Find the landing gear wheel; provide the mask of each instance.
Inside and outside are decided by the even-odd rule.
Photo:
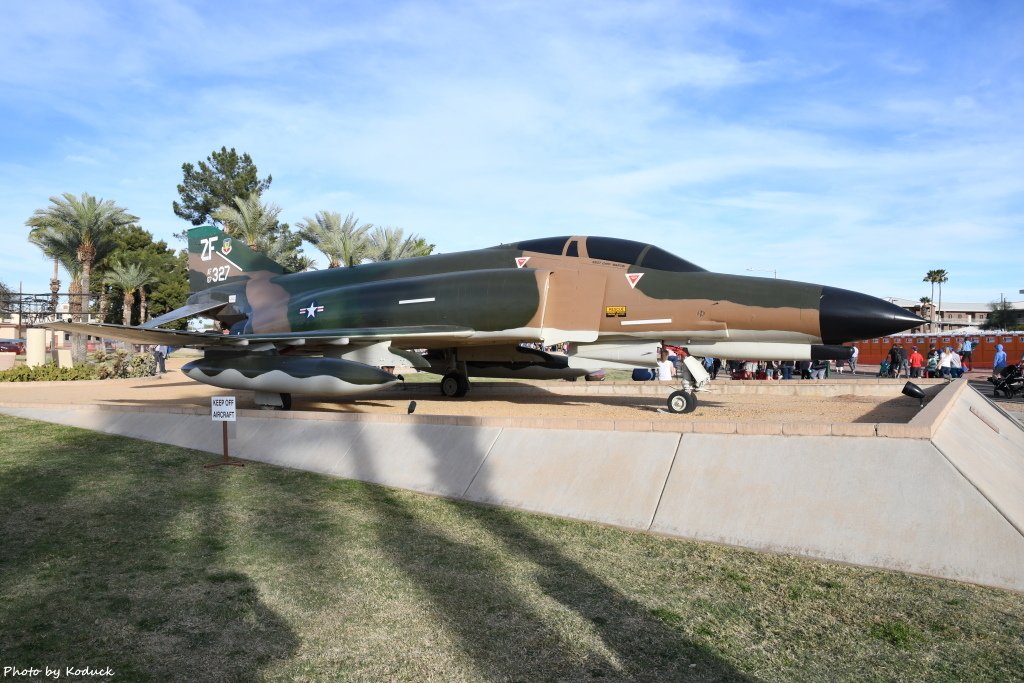
[[[282,403],[282,405],[280,409],[286,411],[291,410],[292,406],[292,395],[289,393],[281,393],[280,396]]]
[[[697,398],[693,393],[684,391],[675,391],[669,397],[667,401],[668,411],[674,413],[691,413],[697,408]]]
[[[441,381],[440,386],[442,395],[449,397],[461,397],[465,396],[469,388],[468,378],[460,373],[452,371],[444,375]]]

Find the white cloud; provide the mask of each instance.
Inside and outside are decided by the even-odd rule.
[[[953,75],[928,43],[877,39],[895,20],[891,3],[859,3],[861,23],[838,25],[827,7],[674,3],[547,5],[520,2],[273,7],[174,2],[146,8],[72,3],[63,8],[71,22],[47,22],[47,13],[19,5],[11,12],[18,29],[0,27],[0,57],[11,67],[0,74],[0,108],[16,122],[0,140],[9,151],[0,169],[0,230],[20,237],[24,220],[52,194],[84,191],[114,200],[142,218],[142,225],[166,240],[186,226],[170,212],[183,162],[195,162],[224,145],[251,153],[262,173],[275,176],[268,199],[281,205],[291,224],[325,208],[418,232],[447,252],[544,234],[586,233],[616,235],[658,243],[708,267],[742,273],[754,254],[788,276],[914,299],[919,271],[936,267],[934,241],[959,245],[967,235],[982,248],[950,249],[951,292],[978,293],[1003,287],[1016,261],[991,246],[1020,236],[1023,92],[1012,45],[985,47],[1012,57],[974,70],[969,59]],[[49,277],[18,258],[0,262],[0,279]],[[906,8],[923,21],[963,10],[927,2]]]

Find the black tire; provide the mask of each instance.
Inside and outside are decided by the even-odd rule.
[[[441,381],[440,386],[442,396],[458,398],[465,396],[469,388],[468,378],[460,373],[452,371],[444,375]]]
[[[686,414],[694,411],[697,406],[697,398],[693,393],[684,391],[675,391],[669,397],[667,401],[667,405],[669,412]]]

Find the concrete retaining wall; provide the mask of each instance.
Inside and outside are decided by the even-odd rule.
[[[881,425],[869,435],[831,436],[754,435],[678,432],[543,429],[451,419],[426,421],[405,415],[374,419],[324,414],[295,414],[242,411],[231,449],[238,457],[445,496],[605,523],[645,531],[926,574],[1024,591],[1024,431],[963,382],[954,382],[910,425]],[[7,407],[1,412],[218,453],[222,452],[220,426],[190,407],[174,413],[106,407]]]

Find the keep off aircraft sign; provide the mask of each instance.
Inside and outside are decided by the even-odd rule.
[[[211,397],[211,410],[212,420],[221,422],[236,421],[236,398],[232,396]]]

